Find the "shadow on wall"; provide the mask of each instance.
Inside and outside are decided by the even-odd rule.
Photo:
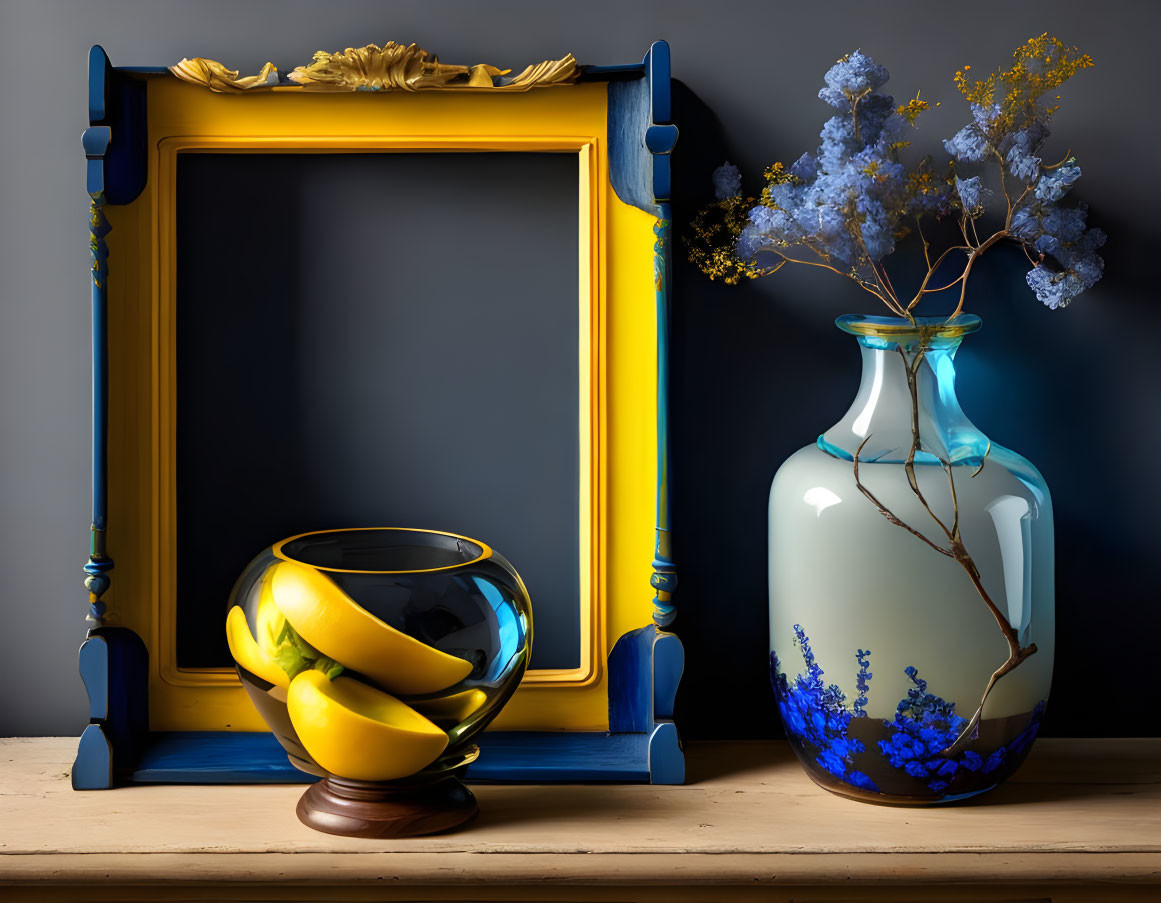
[[[1161,482],[1141,454],[1161,441],[1158,424],[1141,406],[1157,379],[1153,336],[1161,329],[1161,310],[1123,275],[1149,240],[1099,208],[1090,217],[1110,234],[1105,282],[1068,311],[1051,311],[1036,302],[1023,281],[1027,263],[1016,249],[999,248],[973,272],[967,307],[984,319],[985,327],[959,355],[960,395],[965,411],[989,436],[1025,455],[1041,469],[1053,493],[1057,550],[1057,642],[1054,684],[1043,733],[1053,736],[1155,736],[1161,733],[1161,710],[1149,701],[1161,697],[1161,672],[1149,666],[1161,628],[1152,551],[1153,519],[1161,504]],[[837,419],[854,396],[859,372],[855,349],[831,324],[836,313],[874,312],[870,300],[829,273],[782,272],[770,279],[733,287],[711,281],[685,261],[681,240],[695,211],[712,200],[710,172],[732,154],[721,121],[688,87],[674,83],[674,116],[684,135],[674,154],[675,263],[673,305],[672,519],[679,584],[677,631],[686,647],[687,670],[677,702],[677,719],[688,738],[759,738],[782,736],[767,670],[766,505],[770,481],[781,462]]]

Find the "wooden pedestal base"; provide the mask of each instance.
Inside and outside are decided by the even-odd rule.
[[[310,787],[298,801],[297,815],[304,824],[319,831],[336,835],[375,838],[407,837],[433,834],[452,829],[470,820],[479,810],[474,796],[457,777],[448,777],[424,786],[402,786],[398,783],[357,781],[329,776]]]

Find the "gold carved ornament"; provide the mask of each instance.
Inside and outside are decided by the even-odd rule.
[[[440,63],[437,57],[414,44],[406,45],[389,42],[382,47],[372,44],[359,48],[348,48],[340,53],[315,52],[312,64],[295,68],[287,78],[301,90],[315,92],[387,91],[492,91],[523,92],[532,88],[569,85],[576,80],[580,69],[571,53],[561,59],[528,66],[515,77],[507,78],[511,70],[484,64],[465,66]],[[168,69],[178,78],[220,93],[249,93],[279,87],[278,69],[268,61],[257,75],[243,77],[216,61],[200,58],[184,59]]]

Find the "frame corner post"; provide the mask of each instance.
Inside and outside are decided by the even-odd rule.
[[[113,785],[113,748],[102,724],[107,715],[109,695],[108,668],[108,645],[103,637],[91,631],[78,651],[79,672],[89,697],[90,721],[81,736],[71,774],[72,787],[76,790],[110,789]]]
[[[653,690],[653,713],[655,721],[674,719],[675,702],[677,693],[684,670],[685,656],[683,644],[675,634],[661,631],[656,631],[652,652]]]
[[[90,199],[91,307],[92,313],[92,508],[89,557],[83,569],[89,598],[88,620],[93,631],[103,625],[106,607],[103,597],[109,586],[113,561],[107,554],[105,538],[106,519],[108,400],[107,394],[108,370],[107,306],[108,300],[108,248],[105,240],[111,229],[105,214],[105,155],[109,147],[111,134],[109,126],[89,126],[81,137],[86,159],[86,189]]]
[[[614,733],[638,733],[651,731],[653,727],[652,647],[658,631],[652,624],[621,635],[608,657],[609,687],[609,730]]]
[[[105,238],[111,229],[104,212],[104,157],[109,145],[110,128],[92,125],[82,133],[82,145],[86,159],[86,189],[90,199],[89,215],[91,266],[92,352],[92,505],[89,558],[84,566],[84,585],[88,593],[87,636],[78,653],[78,667],[89,698],[90,722],[81,735],[70,779],[75,790],[110,789],[113,785],[113,746],[105,730],[110,692],[109,645],[100,633],[107,610],[103,597],[110,584],[109,571],[114,567],[105,547],[106,487],[105,457],[107,422],[107,350],[106,323],[108,254]],[[98,44],[90,52],[90,117],[104,118],[104,93],[108,59]]]
[[[670,285],[672,262],[671,153],[678,139],[678,127],[672,123],[671,58],[667,42],[654,41],[639,66],[624,67],[609,84],[609,179],[619,200],[654,216],[654,293],[656,333],[656,500],[655,541],[649,581],[653,594],[650,624],[622,635],[609,654],[609,726],[612,733],[636,733],[642,741],[643,766],[653,783],[680,783],[684,778],[684,762],[673,716],[674,701],[684,665],[684,652],[679,637],[666,631],[678,616],[674,600],[678,582],[671,544],[669,422],[670,390]]]
[[[654,279],[657,326],[657,481],[655,549],[650,584],[655,592],[653,603],[653,622],[659,628],[665,628],[672,624],[677,614],[673,599],[678,583],[675,565],[672,556],[670,527],[669,406],[669,290],[672,222],[668,203],[659,204],[659,217],[654,227],[656,239],[654,246]]]
[[[653,43],[643,62],[648,90],[648,116],[641,147],[650,163],[648,193],[656,219],[654,227],[654,285],[657,345],[657,470],[655,546],[650,584],[654,591],[652,624],[648,638],[649,723],[648,764],[651,783],[684,783],[685,768],[678,732],[673,720],[675,698],[684,668],[684,650],[679,637],[666,631],[678,616],[674,598],[679,583],[671,545],[670,502],[671,498],[669,424],[670,400],[670,287],[672,267],[671,154],[678,139],[678,128],[672,121],[670,48],[664,40]]]
[[[676,696],[684,668],[685,657],[683,645],[677,635],[659,630],[654,633],[652,648],[653,730],[649,740],[649,766],[650,782],[654,784],[683,784],[685,775],[685,763],[679,733],[673,720]]]
[[[648,194],[657,219],[654,228],[654,282],[657,341],[657,456],[656,543],[650,583],[655,592],[653,603],[653,622],[660,629],[672,624],[677,614],[673,599],[677,586],[677,578],[670,541],[669,393],[670,355],[669,329],[670,319],[670,284],[672,264],[671,153],[678,139],[678,129],[672,122],[670,49],[666,41],[656,41],[651,46],[643,62],[648,96],[647,120],[642,138],[642,150],[651,164]]]
[[[88,105],[90,122],[103,122],[107,116],[106,97],[111,63],[107,54],[101,44],[93,44],[88,53]]]
[[[108,251],[106,237],[112,229],[105,215],[107,175],[106,166],[112,135],[111,125],[97,123],[108,118],[106,103],[110,69],[107,57],[98,45],[90,51],[90,125],[81,135],[86,161],[86,190],[90,199],[89,213],[91,268],[92,352],[92,506],[89,556],[83,568],[84,584],[88,594],[87,636],[78,653],[79,670],[90,700],[90,721],[80,739],[71,776],[74,789],[106,789],[113,786],[118,775],[131,769],[147,727],[147,652],[143,642],[131,629],[105,626],[107,607],[104,597],[111,584],[109,573],[115,565],[106,548],[108,397]]]
[[[684,782],[684,759],[678,732],[673,720],[674,703],[684,664],[684,651],[679,638],[651,624],[627,633],[619,639],[609,657],[609,726],[612,733],[635,733],[647,738],[644,748],[645,762],[641,762],[649,776],[650,783],[675,784]]]
[[[649,738],[648,765],[651,784],[676,785],[685,784],[685,760],[676,728],[671,721],[658,723]]]
[[[109,789],[133,770],[148,733],[148,712],[147,689],[148,652],[142,640],[131,629],[120,627],[95,627],[90,630],[78,653],[79,671],[89,698],[89,723],[82,734],[73,767],[73,789]]]
[[[96,790],[111,789],[113,785],[113,756],[112,745],[100,724],[90,723],[83,732],[79,741],[77,753],[71,771],[71,785],[74,790]]]

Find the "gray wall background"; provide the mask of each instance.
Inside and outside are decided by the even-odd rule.
[[[517,567],[535,604],[534,668],[570,668],[580,664],[577,335],[577,154],[466,154],[190,154],[179,157],[177,231],[177,654],[179,666],[232,666],[222,626],[223,601],[254,554],[277,538],[336,525],[396,524],[448,530],[487,541]],[[223,247],[217,225],[271,223],[274,227]],[[367,228],[327,228],[352,215]]]
[[[679,103],[678,223],[705,198],[709,169],[726,154],[750,173],[814,147],[827,109],[813,98],[826,67],[858,46],[891,68],[897,98],[923,94],[944,104],[924,118],[916,143],[935,152],[967,115],[949,79],[964,62],[984,72],[1004,62],[1022,39],[1048,30],[1092,53],[1097,65],[1066,87],[1052,148],[1077,155],[1086,172],[1077,192],[1109,235],[1106,280],[1067,312],[1048,312],[1023,289],[1019,260],[1001,253],[974,272],[969,304],[989,325],[963,352],[964,407],[987,433],[1037,462],[1054,491],[1058,539],[1058,660],[1047,732],[1059,735],[1157,735],[1161,676],[1153,663],[1161,626],[1155,566],[1156,514],[1161,504],[1153,452],[1161,445],[1155,336],[1161,320],[1151,269],[1157,243],[1155,160],[1160,128],[1146,73],[1161,26],[1161,6],[1148,2],[897,3],[679,2],[279,2],[190,2],[7,0],[0,2],[0,570],[0,686],[0,735],[77,734],[87,709],[74,661],[84,631],[81,576],[88,526],[88,252],[80,131],[86,124],[86,51],[101,42],[117,65],[157,65],[200,54],[252,72],[267,59],[296,66],[318,50],[394,40],[415,41],[448,60],[518,65],[571,51],[584,63],[617,63],[639,59],[654,38],[671,42],[675,76],[689,87]],[[807,271],[729,291],[679,265],[675,278],[674,546],[682,582],[678,625],[690,658],[678,716],[687,737],[775,736],[779,730],[767,685],[764,526],[766,486],[781,460],[836,419],[855,390],[855,354],[828,322],[835,314],[872,308],[848,284]]]

